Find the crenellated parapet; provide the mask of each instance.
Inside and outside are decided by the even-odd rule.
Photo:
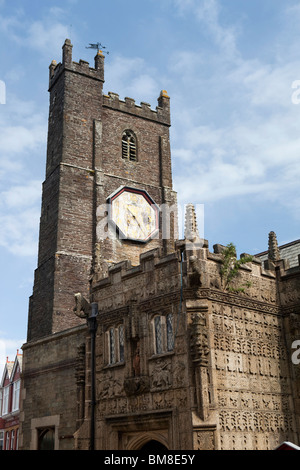
[[[126,97],[122,101],[117,93],[110,92],[106,95],[103,95],[103,106],[109,108],[125,113],[157,122],[169,126],[171,125],[170,114],[170,98],[165,90],[162,90],[158,99],[158,104],[155,110],[151,108],[150,104],[146,102],[141,102],[138,106],[133,98]],[[94,59],[94,67],[90,67],[89,61],[81,60],[78,62],[73,61],[72,56],[72,50],[73,46],[70,40],[66,39],[62,49],[62,62],[57,63],[54,59],[49,66],[49,91],[62,73],[66,70],[104,83],[104,56],[101,50],[98,51]]]
[[[93,281],[92,288],[96,300],[101,297],[101,291],[106,291],[106,299],[98,305],[100,310],[104,307],[108,297],[108,289],[111,290],[111,305],[117,306],[117,304],[126,303],[125,297],[131,298],[133,296],[140,299],[145,299],[155,294],[160,295],[165,294],[165,278],[169,275],[169,281],[170,291],[176,291],[180,284],[179,275],[180,271],[179,264],[179,254],[175,252],[165,256],[160,248],[156,248],[140,255],[140,264],[137,266],[132,266],[129,260],[122,261],[111,265],[108,269],[108,274],[106,278],[98,279],[95,277]],[[118,285],[120,288],[118,294],[123,299],[116,297],[115,292]],[[121,286],[126,282],[128,286],[127,293]]]
[[[52,61],[49,68],[49,91],[62,73],[66,70],[82,75],[86,76],[92,79],[97,80],[103,83],[104,81],[104,57],[103,52],[99,50],[96,55],[94,59],[94,67],[90,67],[89,62],[82,60],[78,62],[74,62],[72,59],[72,50],[73,46],[71,43],[70,39],[66,39],[64,44],[62,48],[62,62],[57,63],[55,60]]]
[[[103,107],[109,108],[125,113],[132,115],[161,123],[170,126],[170,99],[166,91],[162,90],[158,99],[158,105],[155,110],[152,109],[150,104],[145,102],[141,102],[139,106],[136,104],[134,99],[127,97],[123,100],[120,99],[118,94],[111,92],[110,91],[107,95],[103,95]]]

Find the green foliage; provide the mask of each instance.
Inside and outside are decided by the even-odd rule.
[[[234,281],[238,276],[240,267],[245,264],[252,261],[253,257],[250,255],[242,257],[239,259],[237,259],[236,254],[236,248],[233,243],[229,243],[225,248],[222,254],[223,257],[222,262],[222,266],[220,271],[222,280],[222,284],[224,289],[232,292],[244,292],[246,287],[250,287],[252,283],[247,282],[237,287],[232,285]]]

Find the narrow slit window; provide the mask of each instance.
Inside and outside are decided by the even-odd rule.
[[[136,139],[135,135],[132,131],[128,130],[127,130],[123,132],[122,141],[122,158],[125,159],[132,161],[137,161],[137,150]]]

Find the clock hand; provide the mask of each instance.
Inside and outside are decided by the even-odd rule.
[[[135,214],[129,209],[128,210],[131,214],[137,223],[140,227],[142,229],[141,223],[139,221]]]
[[[138,225],[144,236],[146,235],[144,230],[142,226],[139,222],[137,218],[133,212],[128,208],[127,209],[127,210],[133,217],[135,221]]]

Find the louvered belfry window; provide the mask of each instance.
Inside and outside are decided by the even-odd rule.
[[[137,159],[137,151],[136,138],[134,133],[130,130],[126,130],[123,132],[122,141],[122,158],[125,159],[132,161],[136,161]]]

